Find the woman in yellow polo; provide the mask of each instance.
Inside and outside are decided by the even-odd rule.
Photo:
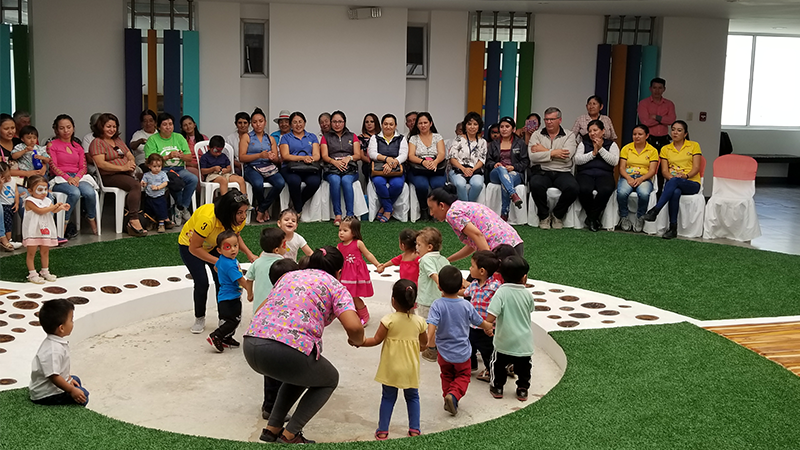
[[[649,135],[649,128],[643,124],[639,124],[634,127],[632,134],[633,141],[622,148],[620,152],[619,171],[620,176],[617,188],[617,198],[620,220],[619,225],[622,230],[639,232],[643,230],[644,221],[643,217],[647,211],[650,195],[653,189],[653,179],[657,170],[659,158],[658,150],[647,142]],[[628,198],[633,191],[637,192],[638,202],[636,216],[632,221],[629,217]]]
[[[193,294],[196,320],[191,329],[192,333],[198,334],[203,332],[205,323],[205,313],[209,283],[206,271],[206,266],[210,267],[217,293],[220,288],[219,281],[214,266],[220,254],[216,251],[216,239],[221,232],[227,229],[232,229],[238,235],[245,226],[246,216],[249,206],[246,196],[237,190],[232,189],[212,204],[205,204],[195,210],[191,217],[182,228],[179,238],[179,245],[180,255],[191,275],[194,283],[194,289]],[[245,244],[243,239],[239,236],[239,249],[245,253],[250,261],[254,261],[256,257]]]
[[[659,201],[656,206],[647,212],[643,218],[647,221],[654,221],[663,207],[669,202],[669,227],[662,237],[666,239],[671,239],[677,237],[677,220],[680,198],[682,194],[690,195],[699,193],[701,176],[700,172],[702,158],[699,144],[688,139],[688,127],[685,121],[679,120],[672,124],[671,129],[672,142],[661,148],[660,159],[662,175],[666,181],[664,185],[664,190]]]

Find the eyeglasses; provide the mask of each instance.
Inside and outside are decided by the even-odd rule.
[[[547,122],[551,122],[556,121],[562,118],[559,117],[557,118],[545,118],[544,121]]]
[[[342,120],[335,120],[330,123],[334,124],[342,124],[346,123]]]

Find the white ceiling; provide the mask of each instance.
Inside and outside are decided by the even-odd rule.
[[[800,0],[592,0],[551,0],[529,1],[487,0],[290,0],[295,3],[360,6],[401,7],[424,10],[467,10],[531,12],[536,13],[618,15],[710,17],[731,19],[730,31],[784,34],[800,34]],[[268,3],[270,0],[251,0],[255,3]]]

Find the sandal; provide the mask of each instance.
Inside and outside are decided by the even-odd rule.
[[[389,432],[387,431],[382,431],[376,430],[375,435],[375,439],[381,441],[387,440],[388,438]]]
[[[333,220],[333,225],[337,227],[341,225],[342,220],[340,216],[337,218],[335,218],[334,222]]]
[[[12,252],[15,250],[13,245],[9,242],[0,242],[0,248],[1,246],[3,250],[8,252]]]
[[[147,231],[141,228],[137,229],[129,222],[127,225],[129,235],[135,237],[142,237],[147,236]]]
[[[420,435],[421,433],[419,429],[415,429],[411,428],[408,431],[408,436],[411,437],[415,437]]]
[[[391,218],[383,214],[381,214],[378,216],[378,220],[382,223],[387,223],[390,219]]]

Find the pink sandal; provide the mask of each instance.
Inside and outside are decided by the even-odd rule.
[[[382,431],[376,430],[375,435],[375,439],[379,441],[383,441],[388,439],[388,436],[389,432],[387,431]]]
[[[408,431],[408,436],[411,437],[415,437],[420,435],[421,433],[419,429],[415,429],[411,428]]]

